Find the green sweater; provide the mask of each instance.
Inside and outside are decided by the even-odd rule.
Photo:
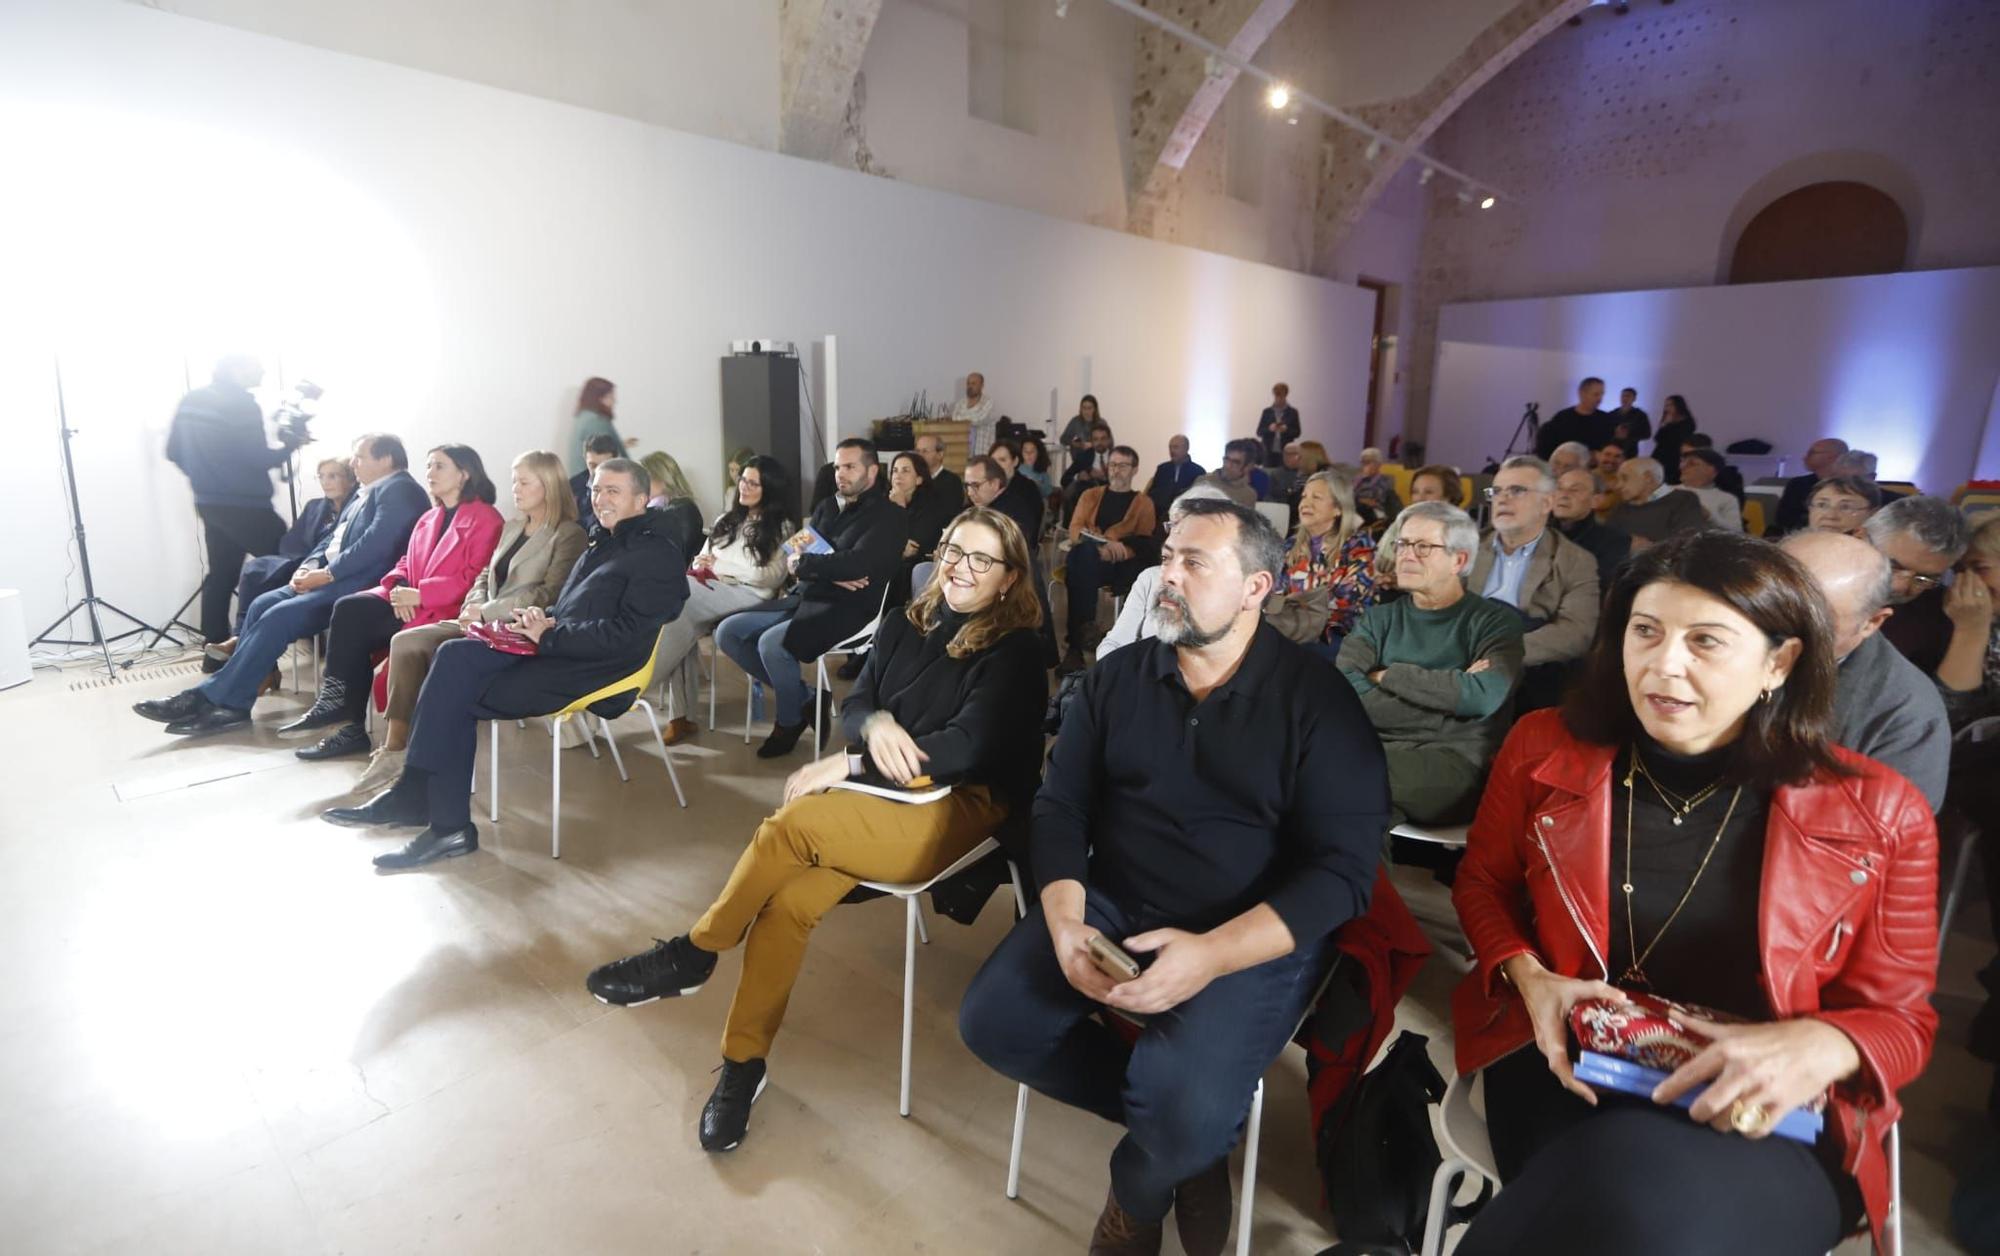
[[[582,410],[575,416],[566,471],[572,475],[585,469],[584,446],[592,438],[601,435],[607,435],[620,442],[623,457],[623,445],[612,419],[594,410]]]
[[[1422,610],[1408,597],[1375,605],[1363,613],[1343,641],[1337,664],[1359,694],[1383,744],[1412,743],[1447,746],[1479,764],[1491,760],[1512,721],[1512,694],[1523,669],[1523,621],[1513,609],[1470,593],[1443,610]],[[1483,658],[1489,666],[1475,674],[1465,670]],[[1369,680],[1369,673],[1382,671],[1379,683]]]

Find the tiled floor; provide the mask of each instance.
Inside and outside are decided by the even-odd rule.
[[[503,822],[483,825],[479,855],[401,877],[377,877],[367,859],[399,839],[327,827],[314,813],[343,795],[356,764],[298,764],[273,731],[303,700],[267,699],[255,731],[194,743],[168,738],[127,707],[188,683],[166,676],[72,691],[81,672],[45,673],[0,703],[0,1251],[24,1253],[1035,1253],[1080,1251],[1104,1191],[1112,1127],[1042,1100],[1031,1103],[1022,1199],[1002,1196],[1014,1089],[970,1059],[955,1037],[957,995],[1009,922],[1000,898],[972,928],[939,921],[919,959],[913,1116],[895,1115],[903,924],[892,902],[840,908],[820,927],[745,1146],[720,1158],[699,1151],[693,1125],[709,1089],[734,956],[710,989],[684,1002],[615,1011],[589,999],[580,981],[590,966],[684,927],[720,883],[783,780],[735,735],[707,732],[676,754],[691,806],[679,810],[637,718],[620,728],[632,782],[579,748],[565,752],[565,858],[548,857],[549,747],[541,730],[503,730]],[[1954,1164],[1973,1147],[1987,1073],[1958,1046],[1987,939],[1963,935],[1948,955],[1945,1037],[1905,1124],[1910,1253],[1953,1250],[1937,1237]],[[1332,1241],[1317,1205],[1299,1051],[1289,1051],[1271,1076],[1253,1233],[1259,1252],[1313,1253]],[[1402,1012],[1448,1058],[1439,1018],[1453,974],[1434,962]],[[1419,911],[1449,913],[1436,887],[1408,878]],[[742,712],[741,683],[725,665],[723,719]]]

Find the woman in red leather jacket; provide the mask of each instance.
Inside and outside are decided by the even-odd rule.
[[[1823,1253],[1868,1217],[1880,1239],[1890,1196],[1885,1140],[1899,1113],[1896,1092],[1924,1068],[1934,1036],[1936,828],[1922,795],[1891,769],[1829,744],[1836,672],[1828,613],[1810,576],[1777,547],[1740,535],[1705,531],[1649,548],[1630,562],[1611,589],[1593,649],[1565,707],[1524,716],[1499,752],[1455,883],[1454,902],[1478,961],[1452,999],[1458,1071],[1484,1071],[1489,1134],[1505,1187],[1478,1216],[1458,1250],[1461,1256],[1495,1253]],[[1713,1041],[1647,1098],[1594,1090],[1572,1075],[1568,1013],[1583,998],[1623,999],[1637,990],[1727,1013],[1726,1022],[1695,1023]],[[1777,1119],[1832,1088],[1817,1144],[1768,1135]],[[1704,1082],[1708,1088],[1684,1111],[1671,1100]]]

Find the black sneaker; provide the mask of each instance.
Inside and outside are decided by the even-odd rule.
[[[802,735],[810,728],[809,722],[803,722],[795,725],[774,724],[772,731],[756,752],[757,757],[767,759],[782,757],[793,752]]]
[[[586,987],[600,1002],[616,1006],[638,1006],[662,998],[692,994],[706,982],[716,966],[717,956],[694,945],[686,934],[670,940],[656,939],[656,945],[647,951],[599,966],[587,976]]]
[[[726,1152],[738,1147],[746,1135],[751,1107],[764,1090],[767,1082],[766,1062],[761,1058],[739,1063],[725,1060],[720,1068],[720,1079],[702,1111],[699,1126],[699,1140],[705,1151]]]

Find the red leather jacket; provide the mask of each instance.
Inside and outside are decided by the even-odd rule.
[[[1920,1073],[1929,1057],[1938,1019],[1929,1002],[1936,971],[1936,830],[1923,796],[1892,769],[1839,749],[1858,775],[1775,790],[1770,803],[1760,903],[1761,980],[1775,1017],[1813,1016],[1841,1029],[1856,1043],[1862,1063],[1858,1077],[1836,1087],[1831,1112],[1844,1166],[1860,1185],[1879,1244],[1890,1197],[1885,1135],[1900,1113],[1895,1091]],[[1565,976],[1608,980],[1613,748],[1581,742],[1569,733],[1556,710],[1527,715],[1515,726],[1496,759],[1452,894],[1477,963],[1452,996],[1458,1070],[1469,1074],[1533,1040],[1525,1006],[1498,974],[1500,963],[1530,951],[1549,969]]]

